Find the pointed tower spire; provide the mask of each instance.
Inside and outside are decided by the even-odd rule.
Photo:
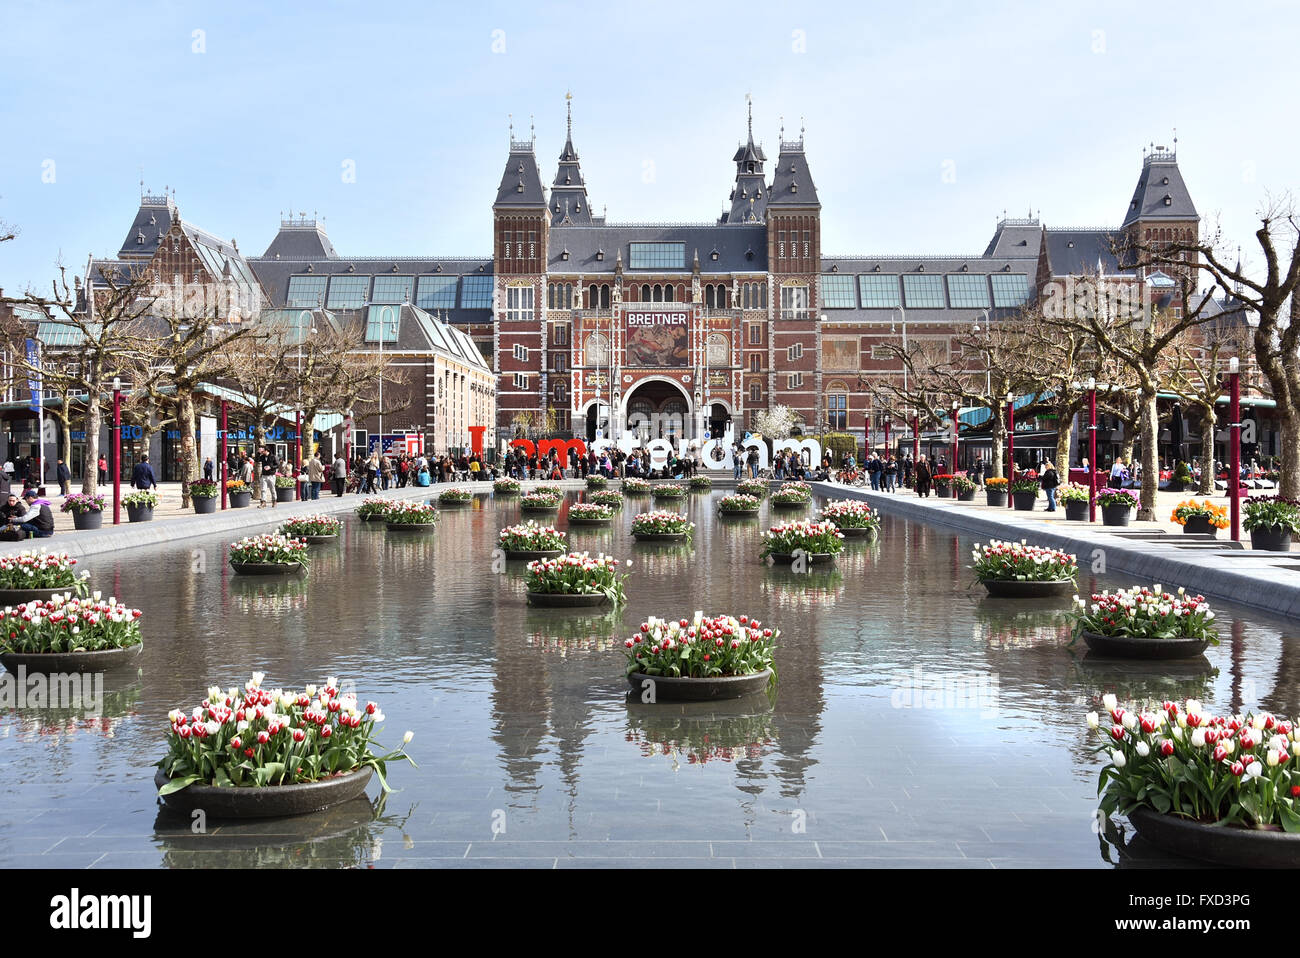
[[[747,109],[747,143],[738,149],[733,159],[736,164],[736,180],[730,196],[729,210],[720,216],[720,223],[763,223],[766,200],[764,165],[766,158],[761,146],[755,145],[753,135],[752,96],[746,93]]]
[[[572,126],[572,92],[566,92],[566,141],[560,156],[556,175],[552,186],[550,206],[551,225],[591,225],[592,221],[589,200],[580,166],[579,157],[573,145]]]

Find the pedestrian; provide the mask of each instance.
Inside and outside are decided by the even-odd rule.
[[[335,497],[342,497],[345,491],[348,472],[348,465],[346,459],[341,453],[337,453],[332,466],[332,484]]]
[[[157,480],[146,455],[141,456],[140,462],[134,466],[131,482],[132,487],[141,490],[149,490],[157,487]]]
[[[306,468],[311,500],[318,500],[321,487],[323,483],[325,471],[324,466],[319,457],[318,453],[314,452],[306,464]]]
[[[932,475],[929,464],[926,457],[922,456],[916,463],[915,467],[916,483],[916,491],[919,497],[929,497],[930,485]]]
[[[259,493],[259,508],[264,508],[269,501],[272,508],[276,508],[276,494],[275,477],[279,463],[277,458],[273,452],[265,446],[260,447],[257,461],[260,472]]]
[[[1044,467],[1039,481],[1046,494],[1048,503],[1046,511],[1056,511],[1056,491],[1061,481],[1052,461],[1044,462]]]
[[[62,496],[66,497],[68,494],[71,475],[67,466],[61,458],[58,458],[56,468],[56,477],[60,487]]]
[[[101,455],[98,460],[97,466],[98,474],[98,481],[102,484],[107,482],[108,478],[108,464],[105,456]],[[6,471],[10,473],[12,478],[12,463],[6,463]]]
[[[206,457],[203,469],[203,477],[205,480],[210,482],[214,480],[214,474],[215,468],[211,457]]]

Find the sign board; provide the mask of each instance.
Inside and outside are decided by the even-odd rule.
[[[42,403],[42,393],[43,387],[41,374],[37,372],[28,374],[28,382],[30,393],[29,407],[31,411],[36,412],[40,411]],[[36,340],[28,338],[26,342],[26,360],[28,364],[39,368],[40,358],[39,345]]]
[[[199,420],[199,439],[200,449],[199,460],[200,468],[209,457],[216,467],[218,463],[218,425],[215,417],[201,416]]]
[[[689,313],[687,309],[628,309],[624,315],[627,365],[637,367],[684,367],[688,365]]]
[[[727,387],[730,383],[730,378],[728,373],[710,372],[708,376],[708,385],[711,387],[716,386]]]

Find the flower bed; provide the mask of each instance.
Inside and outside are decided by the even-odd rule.
[[[811,489],[808,484],[796,481],[783,483],[771,496],[772,503],[778,505],[806,504],[811,502]]]
[[[294,517],[280,527],[280,534],[290,537],[332,537],[340,534],[342,526],[341,521],[324,513]]]
[[[397,505],[397,501],[392,499],[379,497],[368,497],[355,510],[358,517],[367,520],[387,516],[390,511]]]
[[[85,589],[85,580],[89,578],[89,571],[77,573],[73,569],[78,560],[65,552],[24,551],[17,554],[0,556],[0,590],[61,589],[82,593]]]
[[[649,481],[638,477],[630,477],[623,480],[622,485],[622,490],[625,495],[646,495],[651,493],[653,486]]]
[[[972,569],[979,581],[1073,582],[1078,572],[1077,556],[1053,549],[1027,545],[1023,539],[1020,543],[992,540],[986,545],[978,544],[974,547]]]
[[[759,509],[760,503],[759,499],[751,495],[743,494],[735,494],[722,497],[719,501],[719,512],[724,513],[754,513]]]
[[[494,481],[493,486],[494,493],[501,494],[515,494],[519,493],[521,489],[521,485],[519,481],[508,477],[503,477]]]
[[[1204,520],[1203,524],[1208,525],[1216,529],[1225,529],[1231,524],[1225,507],[1217,506],[1208,500],[1187,500],[1177,505],[1171,515],[1171,521],[1181,526],[1186,526],[1189,519],[1193,520],[1197,519]]]
[[[588,502],[614,509],[621,509],[624,504],[624,497],[619,491],[607,490],[593,493],[588,496]]]
[[[340,694],[337,679],[329,678],[322,689],[309,685],[302,691],[262,689],[263,674],[255,672],[243,691],[209,688],[207,698],[188,715],[177,708],[169,713],[168,753],[157,765],[170,780],[160,788],[159,795],[164,797],[196,784],[226,787],[264,787],[321,781],[345,773],[371,768],[377,773],[384,791],[390,790],[386,780],[387,762],[411,759],[402,749],[376,755],[376,726],[386,719],[374,701],[362,706],[353,693]],[[405,733],[403,746],[411,742],[412,732]]]
[[[616,558],[601,554],[594,558],[584,552],[569,554],[552,559],[541,559],[530,562],[527,567],[527,592],[537,595],[588,596],[599,597],[616,605],[625,601],[624,584],[628,574],[619,575],[620,563]]]
[[[549,525],[542,525],[531,519],[530,522],[504,527],[499,534],[498,546],[508,552],[537,552],[557,550],[563,550],[567,547],[566,534]]]
[[[820,512],[818,520],[833,523],[839,530],[852,529],[869,530],[874,533],[879,533],[881,521],[878,513],[865,503],[857,500],[830,501]]]
[[[936,489],[946,489],[951,487],[953,481],[956,477],[952,474],[937,474],[932,476],[932,482]]]
[[[988,477],[984,482],[986,490],[997,492],[1006,492],[1009,484],[1005,477]]]
[[[688,484],[690,489],[695,490],[710,490],[712,487],[712,477],[700,475],[691,477]]]
[[[588,489],[604,489],[607,485],[607,479],[603,475],[593,474],[587,476],[585,481]]]
[[[1103,636],[1155,640],[1193,639],[1217,645],[1219,640],[1214,620],[1216,616],[1202,595],[1188,596],[1181,586],[1176,593],[1166,593],[1159,584],[1152,587],[1135,587],[1114,592],[1092,593],[1090,603],[1076,596],[1075,609],[1070,615],[1074,623],[1075,638],[1087,633]]]
[[[529,493],[520,497],[519,502],[521,510],[539,510],[549,511],[558,510],[563,497],[558,495],[537,493]]]
[[[275,487],[277,490],[284,489],[293,489],[297,484],[296,480],[293,476],[275,475]]]
[[[60,507],[60,511],[78,514],[83,514],[102,511],[104,504],[104,496],[99,494],[89,495],[78,493],[74,493],[65,497]]]
[[[251,565],[289,565],[297,563],[305,566],[307,561],[306,543],[299,539],[277,534],[263,534],[243,538],[231,544],[230,551],[230,560],[235,563]]]
[[[687,516],[675,512],[665,511],[654,511],[634,516],[631,527],[632,535],[684,535],[687,539],[693,535],[694,523],[689,521]]]
[[[683,486],[673,483],[660,483],[655,485],[652,490],[653,498],[657,500],[662,499],[678,499],[683,498],[686,494],[686,490]]]
[[[1097,492],[1097,504],[1103,508],[1114,508],[1129,509],[1136,508],[1139,504],[1139,499],[1127,490],[1111,488],[1107,488]]]
[[[838,555],[843,549],[844,536],[832,521],[815,522],[806,520],[798,520],[773,526],[764,535],[761,556],[791,556],[800,551],[809,556]]]
[[[694,678],[712,678],[749,675],[771,670],[775,678],[774,650],[780,631],[762,627],[760,622],[745,616],[705,616],[698,611],[691,622],[685,619],[670,621],[653,617],[642,623],[638,632],[624,642],[628,676],[637,675]]]
[[[575,520],[592,522],[599,521],[607,521],[613,518],[616,513],[614,508],[593,503],[575,503],[569,507],[568,516],[571,521]]]
[[[1063,504],[1074,502],[1087,504],[1090,500],[1089,488],[1085,485],[1077,483],[1067,483],[1057,488],[1057,500]]]
[[[141,644],[140,610],[129,608],[112,598],[102,601],[100,592],[88,597],[66,597],[58,594],[50,601],[34,601],[6,608],[0,614],[0,653],[41,654],[101,651],[126,648]]]
[[[250,488],[247,483],[240,479],[228,479],[225,484],[227,492],[232,495],[247,492],[251,492]]]
[[[766,498],[770,492],[770,486],[767,480],[751,479],[743,480],[737,484],[736,489],[737,493],[753,496],[761,500]]]
[[[139,508],[148,508],[152,509],[158,505],[160,498],[156,492],[142,490],[130,493],[122,497],[121,502],[123,506]]]
[[[456,487],[440,490],[437,500],[441,503],[456,502],[454,503],[468,502],[472,500],[474,496],[472,491],[467,489]]]
[[[1242,528],[1248,532],[1274,529],[1300,535],[1300,502],[1282,497],[1267,496],[1246,498],[1243,504],[1243,517]]]
[[[386,514],[386,520],[389,525],[431,525],[437,522],[439,518],[439,514],[436,508],[429,504],[416,501],[406,501],[402,502],[394,502]]]
[[[532,492],[533,495],[541,495],[554,497],[561,500],[565,498],[565,490],[558,486],[550,485],[538,485]]]
[[[1095,750],[1110,759],[1099,774],[1100,811],[1107,816],[1115,812],[1129,814],[1141,808],[1184,821],[1220,826],[1212,832],[1219,835],[1236,830],[1268,830],[1293,834],[1300,831],[1300,726],[1293,720],[1281,720],[1270,714],[1213,715],[1196,700],[1134,706],[1132,711],[1121,706],[1112,694],[1103,697],[1104,717],[1093,711],[1086,715],[1087,724],[1103,741]]]
[[[217,482],[213,480],[198,479],[189,483],[188,490],[191,498],[204,499],[215,499],[219,494],[219,486]]]

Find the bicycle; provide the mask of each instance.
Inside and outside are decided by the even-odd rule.
[[[841,484],[857,487],[861,487],[865,486],[867,481],[864,473],[856,470],[841,470],[835,474],[835,481]]]

